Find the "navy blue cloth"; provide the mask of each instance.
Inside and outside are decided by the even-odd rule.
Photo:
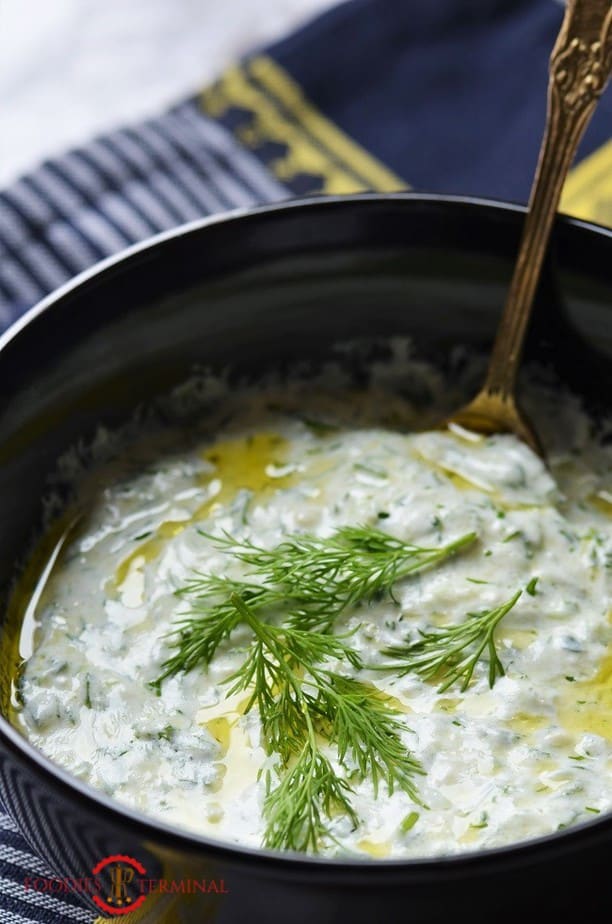
[[[299,83],[308,97],[343,129],[418,191],[484,196],[526,202],[536,162],[545,117],[548,61],[565,10],[557,0],[354,0],[336,7],[302,30],[270,48],[267,52]],[[612,137],[612,88],[607,89],[579,152],[582,158]]]

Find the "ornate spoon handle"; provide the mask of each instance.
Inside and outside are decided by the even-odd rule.
[[[555,215],[566,176],[584,132],[612,70],[612,0],[568,0],[565,18],[551,57],[547,121],[516,266],[493,349],[484,389],[491,396],[511,403],[524,339],[532,305]]]

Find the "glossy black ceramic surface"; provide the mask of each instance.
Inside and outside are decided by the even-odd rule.
[[[362,335],[408,334],[441,357],[456,343],[489,344],[502,305],[524,212],[514,206],[422,196],[396,195],[320,199],[271,207],[185,227],[113,259],[46,300],[0,342],[0,574],[3,612],[13,577],[41,523],[41,499],[58,456],[80,438],[89,439],[100,422],[113,427],[127,418],[136,405],[185,378],[196,363],[251,373],[294,358],[319,360],[336,341]],[[0,794],[31,844],[61,876],[83,877],[105,856],[122,853],[138,858],[152,877],[222,880],[229,894],[182,898],[171,912],[151,896],[141,910],[145,921],[213,921],[225,924],[402,921],[414,922],[550,920],[562,921],[612,913],[608,874],[612,858],[612,818],[605,817],[551,837],[499,850],[421,862],[338,862],[239,850],[158,825],[89,789],[46,761],[0,717]],[[558,222],[527,352],[555,365],[563,378],[584,395],[597,413],[612,402],[612,232],[564,219]]]

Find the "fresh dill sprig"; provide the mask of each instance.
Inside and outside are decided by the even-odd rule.
[[[313,720],[325,712],[323,705],[315,705],[317,692],[316,679],[326,673],[320,667],[324,662],[334,659],[343,659],[356,670],[362,666],[359,654],[346,645],[345,638],[333,635],[300,630],[288,625],[278,626],[262,622],[247,602],[235,593],[232,602],[242,622],[251,628],[254,638],[240,667],[225,680],[229,686],[228,695],[250,690],[251,695],[244,709],[245,713],[257,705],[269,752],[278,753],[285,764],[301,748],[307,731],[307,716]]]
[[[271,549],[265,549],[249,541],[239,541],[228,534],[218,537],[202,533],[216,545],[249,566],[264,586],[284,591],[285,599],[292,602],[292,621],[302,627],[328,631],[340,612],[363,601],[371,601],[391,591],[397,582],[412,574],[437,565],[473,543],[477,537],[475,533],[469,533],[444,546],[431,548],[405,542],[373,527],[363,526],[340,527],[331,537],[319,537],[307,534],[295,535]]]
[[[176,592],[177,596],[190,598],[190,609],[175,621],[170,636],[170,646],[176,652],[162,663],[162,672],[154,683],[157,688],[164,679],[181,671],[187,672],[201,665],[206,666],[210,664],[220,644],[228,638],[241,621],[240,613],[232,601],[233,595],[238,595],[254,612],[284,601],[284,595],[254,583],[234,581],[228,578],[196,572],[192,579]]]
[[[396,712],[391,709],[384,695],[372,690],[362,683],[349,677],[328,674],[327,682],[319,682],[319,701],[323,707],[323,715],[334,715],[328,731],[329,738],[337,744],[339,762],[348,769],[352,764],[356,765],[360,778],[370,778],[377,796],[381,780],[385,783],[390,793],[397,787],[403,790],[416,802],[421,803],[415,786],[414,775],[424,773],[420,763],[404,746],[399,735],[403,727]]]
[[[461,624],[438,627],[428,630],[419,630],[420,637],[417,641],[400,646],[384,649],[382,653],[396,659],[395,663],[384,665],[379,669],[397,672],[400,676],[414,672],[426,680],[437,679],[442,681],[437,691],[441,693],[459,681],[463,693],[469,685],[477,664],[486,651],[488,659],[488,674],[489,686],[493,687],[497,677],[505,675],[505,670],[497,652],[495,631],[499,623],[514,606],[522,595],[522,591],[518,591],[505,603],[493,609],[467,614],[467,618]]]
[[[332,812],[345,814],[353,825],[359,821],[351,804],[351,779],[370,779],[376,794],[383,782],[391,794],[397,787],[420,803],[414,778],[424,770],[402,741],[403,725],[399,714],[377,689],[329,669],[329,661],[339,661],[357,671],[363,666],[359,655],[347,642],[349,635],[332,635],[334,621],[343,610],[392,592],[397,581],[440,563],[473,543],[477,536],[472,532],[444,546],[433,548],[409,544],[375,528],[346,526],[327,538],[299,534],[268,550],[228,535],[207,538],[249,567],[244,581],[199,572],[176,593],[189,601],[189,611],[180,615],[170,635],[171,656],[162,664],[162,673],[152,685],[159,691],[164,678],[210,664],[220,646],[241,624],[252,631],[241,665],[226,680],[229,696],[243,691],[249,694],[245,712],[258,708],[266,752],[277,755],[280,783],[274,788],[268,775],[264,811],[267,823],[265,846],[316,851],[323,837],[333,838],[328,824]],[[336,760],[332,762],[319,742],[336,749]]]
[[[347,815],[353,824],[359,822],[349,800],[353,790],[348,781],[338,773],[321,749],[319,739],[336,746],[339,766],[361,779],[370,778],[377,793],[380,781],[385,782],[390,793],[398,786],[419,803],[414,776],[423,772],[420,764],[403,744],[400,735],[402,727],[397,714],[377,690],[328,669],[325,662],[341,658],[357,669],[362,666],[358,654],[347,646],[346,638],[262,622],[247,604],[235,594],[233,602],[243,622],[252,629],[254,640],[243,663],[227,680],[230,695],[243,691],[252,691],[244,711],[258,707],[266,751],[279,754],[281,781],[274,789],[268,776],[264,812],[267,822],[265,845],[279,848],[316,851],[322,838],[329,835],[329,818],[333,811]]]
[[[170,634],[170,646],[174,652],[162,665],[161,674],[152,684],[158,691],[162,681],[174,674],[210,664],[220,644],[228,638],[241,620],[232,601],[234,593],[254,611],[272,613],[285,610],[290,624],[305,630],[329,632],[339,614],[348,607],[391,591],[397,581],[440,563],[473,543],[477,535],[469,533],[446,545],[436,548],[420,547],[395,538],[377,529],[363,526],[341,528],[329,538],[300,535],[284,541],[269,551],[248,542],[240,542],[228,534],[216,537],[203,533],[218,546],[251,567],[252,572],[244,581],[198,572],[177,592],[177,596],[189,599],[190,609],[176,620]]]
[[[276,787],[272,787],[270,773],[267,777],[267,786],[263,809],[268,822],[263,841],[263,846],[272,849],[317,853],[323,838],[329,835],[329,819],[336,813],[347,815],[355,828],[360,822],[350,802],[351,789],[347,781],[336,774],[329,760],[320,750],[313,734],[305,743],[293,766]]]

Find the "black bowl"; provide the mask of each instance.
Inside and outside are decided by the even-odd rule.
[[[442,355],[457,343],[489,345],[508,282],[525,210],[510,205],[427,196],[373,195],[290,203],[191,224],[136,247],[78,278],[35,308],[0,341],[0,579],[4,605],[15,573],[41,523],[41,500],[58,456],[79,439],[91,437],[100,421],[111,427],[126,419],[135,406],[186,377],[195,363],[255,372],[273,362],[321,358],[335,341],[361,335],[410,334],[426,349]],[[499,849],[424,861],[342,862],[239,849],[157,823],[109,799],[50,763],[0,716],[0,795],[31,846],[63,877],[84,878],[106,856],[129,855],[144,865],[150,878],[172,880],[208,879],[227,893],[183,895],[167,920],[233,922],[369,922],[380,917],[392,921],[511,921],[523,913],[543,921],[612,911],[612,899],[605,886],[612,841],[612,815],[550,836]],[[598,410],[610,394],[612,232],[569,219],[558,220],[527,353],[557,365],[558,372]],[[164,920],[164,900],[149,896],[143,908],[145,921]]]

